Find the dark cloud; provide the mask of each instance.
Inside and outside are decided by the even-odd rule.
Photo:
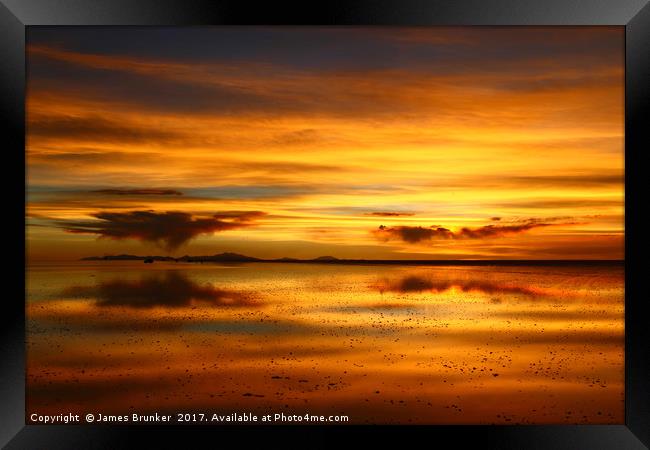
[[[532,176],[514,176],[502,178],[504,183],[511,182],[532,187],[554,187],[558,186],[569,187],[587,187],[619,185],[623,186],[624,180],[624,174],[620,173],[614,173],[613,171],[608,173],[597,173],[586,175],[554,175]]]
[[[86,234],[96,234],[103,238],[118,239],[136,239],[149,242],[153,242],[167,249],[174,249],[201,234],[231,230],[250,226],[251,222],[266,214],[258,211],[236,212],[221,212],[206,218],[193,218],[190,214],[181,212],[166,212],[158,213],[151,211],[134,211],[123,213],[101,212],[93,215],[98,221],[72,221],[64,222],[60,225],[68,232]]]
[[[183,193],[179,191],[170,189],[101,189],[92,191],[94,193],[110,195],[140,196],[145,195],[163,196],[174,195],[183,195]]]
[[[540,295],[539,291],[533,288],[524,286],[515,286],[501,283],[479,280],[438,280],[426,277],[416,276],[409,276],[396,280],[390,280],[386,279],[382,280],[373,287],[380,292],[395,292],[402,293],[425,292],[441,293],[449,290],[455,288],[465,292],[479,292],[487,294],[519,294],[532,297]]]
[[[414,215],[414,213],[398,212],[397,212],[372,212],[364,214],[368,216],[389,217],[412,216]]]
[[[227,211],[223,212],[215,213],[213,217],[220,219],[231,219],[237,222],[246,222],[263,216],[266,214],[258,211]]]
[[[611,198],[596,198],[584,197],[562,198],[530,198],[519,200],[513,200],[492,205],[490,206],[501,208],[518,208],[535,209],[584,208],[589,208],[607,206],[622,206],[624,203],[623,193],[621,192],[621,199]]]
[[[222,163],[214,167],[221,169],[225,168],[233,170],[244,171],[258,171],[270,174],[287,173],[293,174],[297,172],[322,172],[326,171],[333,172],[340,172],[347,169],[342,166],[320,164],[306,163],[287,161],[242,161],[237,163],[227,164]]]
[[[273,143],[277,145],[306,145],[321,141],[322,137],[318,131],[313,129],[302,129],[304,130],[299,130],[281,134],[277,136],[273,139]]]
[[[536,218],[527,219],[522,223],[517,223],[510,225],[488,225],[476,228],[463,227],[459,231],[453,232],[449,229],[438,226],[434,226],[426,228],[421,226],[401,226],[389,227],[382,225],[376,230],[372,232],[379,238],[386,241],[391,240],[401,240],[405,242],[412,243],[441,239],[477,239],[499,237],[510,234],[518,234],[536,228],[560,224],[553,221],[561,218],[551,218],[544,222]]]
[[[538,78],[530,77],[518,80],[509,80],[505,83],[495,85],[499,89],[517,92],[543,92],[567,90],[578,88],[597,87],[622,87],[623,76],[623,70],[618,75],[585,74],[581,76],[571,77],[556,77],[550,76],[542,78]]]
[[[489,225],[473,229],[465,227],[454,234],[454,239],[476,239],[498,237],[509,234],[515,234],[527,231],[534,228],[550,226],[554,224],[548,223],[532,222],[516,225],[505,225],[501,226],[493,225]]]
[[[133,152],[117,151],[100,151],[96,148],[90,148],[78,147],[73,151],[62,151],[55,149],[56,153],[49,153],[52,149],[45,148],[48,153],[36,153],[34,152],[29,155],[30,160],[43,164],[54,163],[54,164],[63,163],[69,165],[75,165],[82,164],[86,166],[91,165],[102,165],[108,163],[114,164],[118,163],[133,164],[134,156]],[[156,152],[137,152],[138,163],[160,162],[164,155]],[[30,163],[31,167],[36,163]]]
[[[436,29],[411,27],[303,27],[275,27],[207,27],[178,29],[154,27],[150,28],[80,28],[53,29],[44,27],[27,30],[28,45],[55,45],[83,54],[129,57],[136,60],[177,61],[188,65],[222,61],[232,65],[252,61],[271,63],[294,70],[312,70],[325,71],[340,67],[349,70],[372,70],[410,66],[421,67],[432,67],[447,74],[453,70],[467,72],[517,65],[522,66],[539,59],[549,65],[549,60],[558,61],[568,67],[581,67],[587,62],[601,64],[615,58],[623,59],[624,34],[619,27],[441,27]]]
[[[88,117],[64,116],[37,116],[29,120],[27,124],[27,133],[29,137],[74,139],[79,141],[133,143],[155,142],[177,140],[183,136],[173,131],[156,128],[138,127],[96,116]]]
[[[429,186],[440,189],[457,189],[480,188],[497,189],[520,188],[525,189],[536,188],[540,189],[559,188],[605,188],[624,185],[624,173],[620,170],[595,170],[591,173],[567,175],[534,175],[530,176],[508,175],[501,175],[497,177],[466,177],[433,182]],[[571,144],[567,141],[561,140],[558,147],[566,150]],[[536,143],[535,146],[556,145],[553,143]],[[616,148],[614,144],[610,143],[609,148]],[[594,147],[586,142],[585,147]]]
[[[426,228],[419,226],[407,226],[387,227],[382,225],[373,233],[377,236],[385,240],[397,239],[412,243],[436,239],[450,239],[454,238],[454,234],[448,229],[440,227],[434,228],[435,227]]]
[[[158,111],[162,110],[180,113],[220,113],[227,114],[243,111],[247,104],[252,110],[272,108],[293,109],[289,103],[263,93],[254,93],[249,90],[215,82],[206,83],[184,80],[172,76],[168,77],[136,72],[121,66],[118,61],[111,66],[111,60],[107,60],[107,67],[98,68],[69,62],[50,60],[42,55],[30,55],[30,76],[28,82],[31,90],[36,96],[40,92],[46,91],[103,103],[119,103]]]
[[[459,83],[469,72],[482,79],[480,84],[496,89],[495,96],[505,89],[509,95],[530,91],[567,89],[585,82],[600,84],[610,82],[609,69],[623,63],[623,33],[617,29],[600,30],[516,29],[480,28],[473,30],[419,30],[392,28],[367,28],[300,30],[290,28],[273,30],[248,27],[244,30],[142,30],[46,31],[31,32],[28,47],[28,81],[31,92],[54,91],[102,102],[120,102],[148,109],[187,113],[230,114],[275,114],[292,112],[331,113],[348,116],[389,115],[414,112],[412,101],[396,103],[392,89],[367,89],[372,83],[361,82],[348,85],[347,74],[365,75],[385,71],[392,73],[408,68],[416,78],[457,77]],[[278,136],[279,142],[301,143],[320,138],[307,128],[294,135]],[[179,76],[178,68],[201,68],[206,74],[189,80]],[[261,90],[257,84],[248,85],[262,73],[268,81]],[[304,78],[323,77],[323,82],[304,84]],[[419,84],[391,75],[412,88]],[[424,83],[420,86],[430,95],[432,83]],[[557,75],[558,67],[569,74]],[[163,48],[155,43],[168,42]]]
[[[213,306],[241,307],[255,305],[256,303],[250,296],[243,293],[215,288],[210,285],[200,285],[177,271],[169,271],[162,274],[158,273],[135,281],[118,279],[102,283],[96,286],[75,286],[64,291],[64,295],[71,296],[88,296],[97,298],[97,305],[102,307],[117,306],[123,306],[135,308],[150,308],[160,306],[174,308],[191,306],[198,304]]]
[[[500,221],[501,219],[501,217],[493,217],[489,219],[492,221]]]

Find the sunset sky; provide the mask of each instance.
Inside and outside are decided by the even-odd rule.
[[[231,251],[264,258],[333,256],[341,258],[396,259],[623,259],[624,231],[624,27],[462,27],[454,28],[250,27],[160,28],[28,27],[27,40],[27,248],[30,261],[71,260],[86,256],[125,253],[144,255],[203,255]]]

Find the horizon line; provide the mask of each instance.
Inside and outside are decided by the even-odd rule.
[[[374,259],[352,258],[338,258],[330,256],[323,256],[304,259],[288,257],[270,258],[260,258],[229,252],[225,252],[220,254],[195,256],[187,255],[178,257],[157,255],[148,255],[144,256],[125,254],[83,257],[76,261],[147,260],[167,262],[171,261],[175,262],[222,263],[308,263],[335,264],[415,264],[443,265],[447,264],[454,265],[485,265],[490,264],[513,265],[521,264],[542,265],[601,264],[624,264],[626,259]]]

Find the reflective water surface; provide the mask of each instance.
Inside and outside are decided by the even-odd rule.
[[[100,261],[55,265],[33,265],[28,268],[27,317],[27,413],[99,412],[109,414],[164,412],[331,414],[348,414],[351,423],[624,423],[624,272],[622,266],[592,267],[472,266],[353,266],[322,264],[280,264],[262,263],[226,265]]]

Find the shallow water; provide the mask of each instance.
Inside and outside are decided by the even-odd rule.
[[[27,317],[27,414],[169,412],[348,415],[350,423],[624,423],[624,272],[621,266],[594,267],[474,266],[351,266],[328,264],[282,264],[260,263],[230,265],[99,261],[52,265],[33,265],[28,268]]]

